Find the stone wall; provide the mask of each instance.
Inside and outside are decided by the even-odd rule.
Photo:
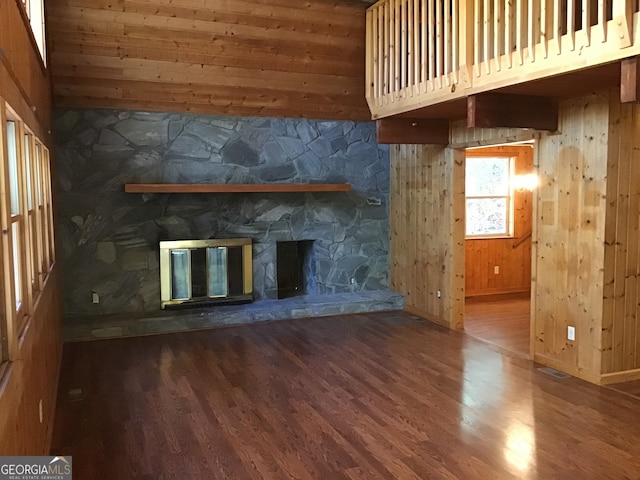
[[[59,110],[55,115],[56,167],[58,186],[56,223],[63,269],[65,314],[69,316],[154,311],[159,309],[159,240],[251,237],[254,241],[254,298],[276,299],[276,240],[313,240],[317,294],[328,294],[387,289],[389,282],[389,223],[388,219],[389,149],[376,144],[374,123],[226,117],[105,110]],[[352,193],[253,194],[125,194],[124,183],[272,183],[352,183]],[[100,304],[92,304],[92,291],[100,295]]]

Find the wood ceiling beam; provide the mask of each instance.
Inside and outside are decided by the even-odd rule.
[[[444,119],[428,119],[391,117],[377,120],[376,124],[377,128],[377,142],[380,144],[422,144],[445,145],[449,144],[449,121]]]
[[[640,61],[638,56],[624,59],[621,62],[621,71],[620,98],[622,103],[635,103],[640,102]]]
[[[472,128],[476,127],[485,128],[527,128],[554,131],[558,129],[558,100],[552,97],[491,93],[485,93],[467,97],[467,127]]]

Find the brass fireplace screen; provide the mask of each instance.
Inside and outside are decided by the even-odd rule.
[[[183,241],[162,241],[160,245],[161,307],[192,303],[243,302],[251,301],[253,289],[252,268],[252,240],[248,238],[238,239],[193,240]]]

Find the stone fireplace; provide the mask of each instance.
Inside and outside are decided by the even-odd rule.
[[[251,238],[253,242],[253,309],[258,302],[279,299],[278,248],[293,248],[301,261],[295,267],[312,274],[292,289],[305,290],[306,295],[326,296],[383,291],[389,288],[389,222],[388,217],[389,147],[375,144],[375,126],[372,122],[322,121],[299,119],[249,118],[107,110],[56,110],[55,118],[58,184],[57,226],[63,258],[64,311],[69,323],[75,318],[137,312],[144,315],[160,311],[161,286],[159,242],[186,239],[231,238]],[[218,184],[301,183],[347,183],[353,186],[351,192],[277,193],[155,194],[124,193],[124,183],[213,183]],[[99,303],[92,303],[93,293],[98,295]],[[295,247],[285,242],[300,242]]]

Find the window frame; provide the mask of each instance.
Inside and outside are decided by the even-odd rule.
[[[468,196],[465,188],[465,240],[490,239],[507,239],[515,237],[514,224],[514,193],[512,187],[512,180],[515,175],[515,165],[517,156],[510,152],[489,151],[477,150],[479,151],[466,150],[465,173],[465,185],[468,172],[468,167],[467,163],[469,158],[503,158],[508,160],[507,195]],[[468,214],[468,200],[472,200],[493,199],[506,199],[506,232],[502,232],[493,234],[489,233],[467,234]]]
[[[49,150],[0,96],[0,191],[5,192],[0,198],[0,292],[0,352],[1,370],[5,362],[14,360],[18,350],[19,338],[26,329],[39,297],[43,290],[45,281],[55,264],[52,192]],[[13,150],[9,150],[9,135],[15,138],[15,169],[9,165],[13,158]],[[16,298],[16,286],[20,289],[20,303]],[[35,196],[41,191],[41,203]],[[37,168],[41,172],[38,179],[35,174]],[[15,194],[12,201],[12,192],[17,192],[17,206]],[[9,121],[13,123],[12,129],[8,128]],[[13,180],[17,176],[17,189]],[[32,209],[28,209],[30,196]],[[39,157],[34,153],[40,151]],[[14,242],[14,228],[16,232]]]
[[[46,32],[45,19],[44,0],[16,0],[20,12],[22,16],[33,46],[38,54],[42,69],[44,74],[47,67],[47,51]],[[37,19],[33,14],[37,9],[38,12]]]
[[[8,196],[9,206],[8,229],[11,233],[11,238],[9,242],[9,247],[11,251],[11,268],[14,280],[12,284],[14,316],[13,320],[15,331],[19,333],[23,330],[28,316],[32,313],[33,301],[32,290],[29,279],[29,272],[31,272],[31,254],[29,250],[29,229],[26,223],[27,217],[26,213],[25,164],[24,139],[24,125],[17,115],[5,106],[5,120],[3,124],[4,132],[8,134],[6,126],[9,122],[13,122],[15,130],[14,134],[18,189],[18,213],[13,213],[11,209],[11,192]],[[13,234],[14,224],[17,224],[17,233],[18,245],[15,245]],[[19,305],[16,298],[18,286],[20,293],[20,300]],[[19,271],[17,280],[14,278]],[[16,266],[16,256],[18,265]]]

